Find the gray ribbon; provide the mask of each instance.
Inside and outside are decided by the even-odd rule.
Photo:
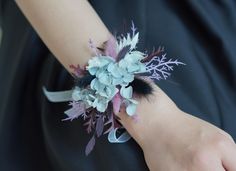
[[[43,86],[43,91],[45,95],[50,102],[63,102],[72,101],[72,94],[73,90],[59,91],[55,92],[51,92],[47,91],[48,90],[44,87]]]
[[[126,131],[123,133],[118,137],[116,136],[116,132],[118,129],[119,128],[114,128],[116,129],[111,130],[108,135],[108,138],[109,142],[114,143],[123,143],[128,141],[131,137],[127,131]]]

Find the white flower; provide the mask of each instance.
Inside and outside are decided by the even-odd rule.
[[[117,52],[118,52],[126,46],[130,45],[130,47],[131,45],[130,50],[132,50],[136,48],[136,43],[137,45],[139,38],[138,40],[139,36],[139,33],[137,32],[131,39],[130,33],[127,34],[127,39],[125,36],[118,42],[117,43]]]

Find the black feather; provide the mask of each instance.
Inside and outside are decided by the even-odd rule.
[[[135,79],[128,85],[131,85],[133,88],[133,90],[138,96],[143,97],[149,97],[147,96],[152,94],[154,90],[152,86],[149,83],[142,79],[135,77]]]
[[[130,50],[131,45],[126,45],[128,46],[123,47],[120,51],[117,56],[117,61],[119,61],[125,57],[125,56]]]

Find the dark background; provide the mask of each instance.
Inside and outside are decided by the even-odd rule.
[[[97,140],[94,150],[87,158],[84,153],[85,146],[90,136],[86,134],[80,119],[72,122],[62,122],[61,119],[65,118],[63,111],[68,108],[67,104],[53,104],[48,102],[42,93],[42,86],[46,85],[48,89],[53,91],[71,88],[73,80],[50,52],[40,39],[18,8],[13,0],[1,0],[0,19],[3,32],[2,43],[0,49],[0,171],[26,171],[49,170],[62,171],[66,170],[75,171],[99,171],[109,170],[142,171],[147,169],[141,150],[133,139],[123,144],[110,144],[105,136]],[[104,22],[111,31],[126,32],[129,28],[132,19],[140,32],[140,42],[137,47],[141,50],[150,50],[155,46],[164,45],[169,58],[177,58],[188,65],[177,68],[168,81],[161,81],[157,83],[174,101],[182,110],[205,120],[221,128],[232,135],[236,140],[236,47],[236,1],[230,0],[194,0],[190,1],[158,0],[92,0],[91,3]]]

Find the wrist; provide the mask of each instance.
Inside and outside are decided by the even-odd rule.
[[[119,114],[121,124],[124,126],[129,133],[141,147],[143,147],[150,143],[151,140],[153,136],[158,137],[160,137],[163,133],[167,126],[172,124],[174,120],[179,119],[177,118],[184,114],[183,113],[175,104],[158,86],[153,83],[154,92],[153,95],[151,95],[149,99],[139,99],[139,104],[137,107],[137,121],[136,121],[132,118],[128,116],[127,115],[123,109]]]

